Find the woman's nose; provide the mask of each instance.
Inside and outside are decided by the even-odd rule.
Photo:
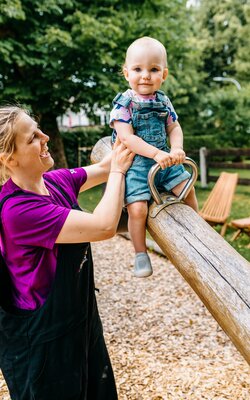
[[[42,132],[42,131],[40,132],[41,134],[41,139],[43,143],[45,143],[49,141],[50,140],[49,136]]]

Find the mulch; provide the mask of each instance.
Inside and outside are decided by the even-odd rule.
[[[96,286],[101,291],[96,295],[103,324],[105,337],[114,370],[120,400],[227,400],[250,400],[250,369],[248,365],[193,291],[174,267],[167,259],[155,253],[150,254],[155,274],[148,278],[140,279],[132,277],[133,250],[131,242],[119,236],[110,240],[93,244]],[[8,393],[2,376],[0,376],[0,400],[9,400]]]

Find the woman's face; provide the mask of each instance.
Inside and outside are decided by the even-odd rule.
[[[48,150],[47,142],[49,141],[49,137],[42,132],[38,127],[37,123],[29,116],[25,112],[21,113],[16,122],[14,128],[16,133],[15,144],[15,150],[12,156],[13,165],[21,171],[30,175],[37,174],[42,174],[53,166],[54,162]]]

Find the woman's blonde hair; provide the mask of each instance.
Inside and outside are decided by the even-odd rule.
[[[6,167],[6,162],[10,159],[12,155],[15,150],[15,139],[16,135],[15,128],[15,124],[17,120],[21,113],[29,114],[26,110],[18,106],[1,106],[0,109],[0,183],[3,184],[8,178],[8,171]]]

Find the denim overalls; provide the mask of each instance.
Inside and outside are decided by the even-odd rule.
[[[50,293],[44,305],[35,311],[16,310],[12,311],[5,302],[1,303],[0,310],[0,366],[9,389],[12,400],[117,400],[117,393],[112,369],[104,340],[102,326],[99,315],[95,295],[92,258],[89,243],[81,243],[77,244],[63,244],[59,245],[55,280]],[[72,208],[78,209],[79,205],[71,205]],[[63,193],[66,199],[67,194]]]
[[[127,108],[132,102],[132,124],[135,134],[149,144],[154,146],[159,149],[168,152],[171,150],[167,147],[166,126],[166,122],[170,111],[167,105],[167,99],[163,91],[156,91],[156,100],[151,100],[143,102],[135,102],[131,97],[127,97],[120,93],[113,99],[113,105],[117,104]],[[151,196],[147,180],[149,169],[155,164],[155,160],[140,155],[136,155],[131,166],[126,175],[125,204],[129,204],[137,201],[150,200]],[[169,191],[182,182],[190,177],[190,174],[184,169],[183,165],[174,165],[158,172],[155,179],[155,183],[159,191]],[[116,132],[114,131],[112,135],[112,142],[115,142]]]

